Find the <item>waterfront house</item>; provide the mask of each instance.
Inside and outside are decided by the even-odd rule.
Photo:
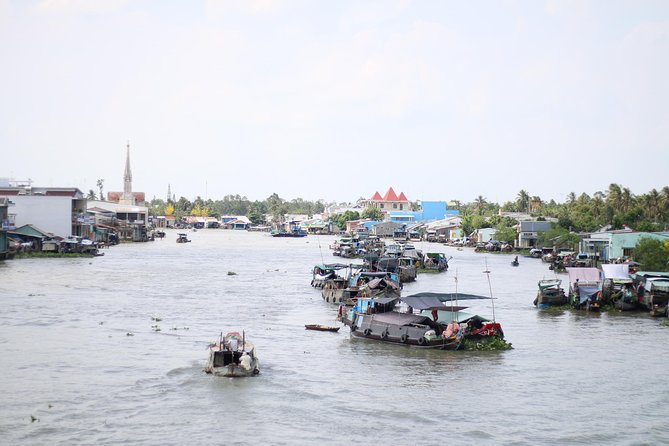
[[[480,228],[475,231],[475,238],[478,243],[486,243],[494,239],[496,232],[496,228]]]
[[[64,238],[70,236],[91,237],[93,233],[93,222],[87,213],[87,201],[84,194],[79,189],[71,187],[37,187],[29,185],[0,186],[0,198],[5,198],[12,207],[12,213],[7,217],[13,219],[14,225],[19,226],[31,224],[41,228],[45,231]]]
[[[517,247],[522,248],[532,248],[536,247],[538,238],[541,233],[549,231],[551,228],[553,223],[549,221],[521,221],[518,226],[518,234]]]
[[[404,232],[406,228],[406,224],[402,223],[388,221],[384,221],[376,224],[371,228],[372,235],[379,237],[394,237],[396,233]]]
[[[361,207],[365,208],[370,207],[376,208],[386,213],[393,211],[412,211],[411,204],[402,191],[399,196],[395,192],[391,186],[383,197],[378,191],[373,194],[371,198],[360,202]]]
[[[634,256],[634,249],[641,239],[645,237],[655,239],[662,241],[669,240],[669,232],[636,232],[629,229],[606,231],[581,234],[580,251],[593,257],[597,257],[603,261],[610,261]]]

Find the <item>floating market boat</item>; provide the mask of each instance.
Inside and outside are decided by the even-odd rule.
[[[338,271],[349,268],[349,265],[341,264],[319,264],[315,265],[312,271],[312,277],[311,286],[318,288],[322,288],[328,280],[332,280],[338,278],[344,278],[338,275]]]
[[[178,236],[176,242],[179,243],[184,243],[191,242],[190,238],[189,240],[186,233],[178,233]]]
[[[666,316],[668,311],[669,297],[669,272],[638,272],[634,274],[634,279],[638,284],[637,292],[641,306],[649,310],[652,316]]]
[[[401,293],[401,287],[397,274],[388,272],[360,271],[356,273],[352,273],[353,268],[361,268],[361,265],[350,265],[349,273],[345,278],[339,277],[329,280],[323,285],[321,294],[324,300],[329,303],[336,304],[341,304],[349,306],[353,305],[358,297],[388,296],[399,297]]]
[[[591,267],[568,267],[566,269],[569,275],[570,287],[569,295],[571,305],[577,309],[583,309],[589,311],[599,311],[601,306],[601,273],[599,269]]]
[[[253,376],[259,374],[259,362],[254,345],[246,340],[245,333],[241,335],[237,332],[229,332],[225,336],[221,333],[219,341],[209,346],[209,358],[208,363],[204,370],[206,373],[226,377],[242,377]]]
[[[421,270],[442,272],[448,269],[448,262],[451,258],[447,258],[445,254],[440,252],[427,252],[425,256]]]
[[[350,327],[352,336],[361,338],[422,348],[448,350],[457,350],[461,348],[465,338],[478,339],[494,336],[503,338],[503,332],[500,324],[473,314],[465,314],[461,312],[465,307],[458,306],[457,299],[490,299],[482,296],[460,295],[453,293],[419,293],[411,296],[400,298],[387,297],[359,299],[352,308],[342,315],[342,322]],[[397,307],[401,300],[407,309],[401,312]],[[417,309],[421,313],[414,313]]]
[[[534,301],[534,305],[541,309],[547,308],[553,306],[559,306],[569,304],[569,299],[566,295],[563,288],[561,287],[562,279],[543,279],[538,282],[539,289],[536,297]]]
[[[309,325],[305,325],[305,329],[310,330],[321,331],[334,332],[338,332],[340,328],[341,327],[335,326],[328,326],[317,324],[307,324]]]

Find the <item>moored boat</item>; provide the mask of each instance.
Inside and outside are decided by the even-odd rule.
[[[335,326],[329,326],[317,324],[307,324],[306,326],[305,324],[305,329],[310,330],[321,331],[334,332],[338,332],[341,327]]]
[[[259,361],[256,352],[255,346],[247,340],[244,331],[241,336],[238,332],[229,332],[225,336],[221,333],[219,341],[209,346],[209,357],[207,365],[204,370],[208,374],[226,377],[242,377],[253,376],[259,374]]]
[[[359,299],[353,307],[342,316],[343,323],[350,327],[352,336],[379,341],[406,345],[415,347],[448,350],[459,350],[465,339],[479,340],[492,337],[497,337],[503,339],[504,335],[500,324],[495,321],[473,314],[461,313],[466,308],[458,305],[457,300],[478,299],[490,299],[482,296],[466,295],[451,293],[419,293],[411,296],[400,298],[369,298]],[[400,300],[405,307],[404,311],[397,310]]]
[[[589,311],[599,311],[601,306],[601,273],[599,269],[590,267],[570,267],[566,269],[569,275],[570,285],[570,289],[569,296],[571,305],[576,309],[583,309]]]
[[[563,288],[561,286],[562,280],[558,279],[543,279],[538,282],[538,289],[537,296],[534,301],[535,306],[540,309],[544,309],[553,306],[559,306],[569,304],[569,299],[566,295]]]

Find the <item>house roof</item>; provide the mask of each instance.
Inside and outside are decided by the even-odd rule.
[[[371,196],[370,200],[375,201],[382,201],[383,199],[377,190],[372,197]]]
[[[408,201],[408,200],[403,192],[401,192],[398,198],[399,198],[399,201]]]
[[[384,201],[399,201],[399,199],[396,194],[392,187],[390,187],[386,193],[383,198]]]
[[[43,230],[42,230],[31,224],[26,224],[11,232],[24,235],[42,237],[49,237],[51,234]]]

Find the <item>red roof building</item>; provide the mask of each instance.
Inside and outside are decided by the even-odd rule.
[[[391,186],[382,197],[378,191],[369,199],[364,201],[361,203],[363,207],[375,207],[385,212],[396,211],[411,211],[411,204],[403,192],[398,196]]]

